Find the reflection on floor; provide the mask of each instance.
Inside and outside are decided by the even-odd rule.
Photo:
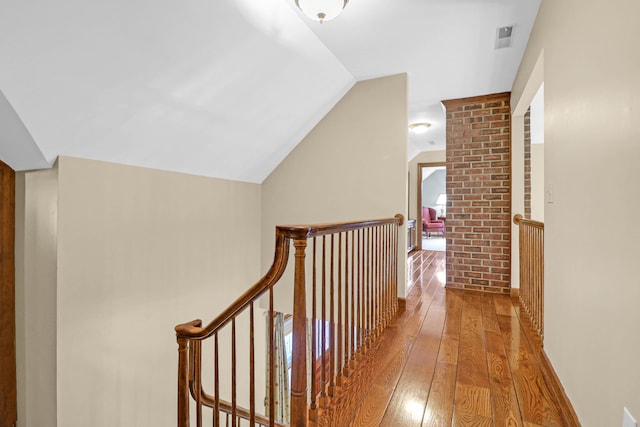
[[[388,328],[381,338],[384,351],[376,357],[375,365],[378,369],[372,372],[373,382],[351,425],[355,427],[393,426],[414,427],[488,426],[569,427],[561,415],[562,411],[545,381],[537,357],[537,347],[529,338],[528,327],[520,322],[520,307],[514,304],[509,296],[482,293],[445,288],[445,253],[430,251],[416,251],[408,258],[408,281],[412,285],[406,300],[406,310]]]
[[[422,250],[438,251],[442,251],[442,252],[446,250],[446,238],[437,236],[431,236],[433,237],[423,238],[422,241]]]

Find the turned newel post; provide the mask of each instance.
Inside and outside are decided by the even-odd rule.
[[[306,300],[305,277],[305,251],[307,244],[306,236],[305,238],[298,238],[294,240],[295,254],[294,295],[293,322],[293,346],[290,411],[291,409],[290,425],[293,427],[306,427],[307,423],[307,390],[306,355],[307,351],[306,346]]]
[[[178,420],[178,427],[190,427],[189,416],[189,398],[188,381],[189,375],[187,338],[181,337],[177,339],[178,345],[178,406],[177,410]]]

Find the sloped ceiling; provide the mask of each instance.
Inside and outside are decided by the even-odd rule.
[[[4,2],[0,16],[0,92],[0,127],[13,130],[0,133],[0,157],[17,170],[40,168],[52,163],[59,154],[251,182],[261,182],[357,80],[404,72],[409,74],[410,119],[430,121],[433,125],[427,135],[409,137],[409,157],[422,150],[444,149],[444,115],[439,100],[505,91],[510,89],[541,0],[351,0],[341,16],[323,25],[307,20],[289,0],[70,0],[62,2],[28,1]],[[513,47],[499,51],[493,50],[496,27],[514,24]]]
[[[354,76],[358,80],[407,71],[409,78],[409,122],[427,121],[433,125],[428,132],[420,135],[409,134],[409,159],[422,151],[445,149],[445,115],[440,101],[509,91],[510,92],[540,4],[539,0],[351,0],[341,15],[327,25],[310,24],[313,30]],[[495,49],[497,29],[505,26],[513,26],[511,48]]]

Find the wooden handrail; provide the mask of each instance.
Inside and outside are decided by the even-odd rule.
[[[404,219],[402,214],[397,214],[392,218],[382,219],[378,219],[356,222],[347,222],[305,225],[279,225],[275,228],[281,231],[288,237],[292,239],[310,238],[330,234],[367,228],[380,225],[391,224],[403,225]]]
[[[178,346],[178,427],[190,427],[190,395],[196,402],[196,426],[201,427],[203,418],[203,407],[213,409],[213,424],[219,426],[221,413],[231,417],[232,427],[241,419],[264,426],[283,426],[275,421],[273,399],[269,399],[269,416],[265,417],[255,412],[254,304],[263,296],[268,295],[268,330],[273,338],[274,324],[273,289],[283,275],[287,265],[291,245],[295,246],[295,260],[293,306],[293,353],[291,381],[291,426],[306,427],[309,415],[317,420],[316,394],[320,394],[320,404],[323,408],[334,394],[336,385],[342,384],[342,375],[347,376],[358,359],[354,356],[363,354],[397,311],[397,281],[398,229],[403,223],[403,216],[399,214],[392,218],[350,222],[304,225],[277,225],[274,260],[267,273],[225,310],[204,327],[199,319],[178,325],[175,329]],[[238,406],[236,396],[236,319],[246,311],[250,316],[250,336],[249,340],[250,360],[250,408],[246,409]],[[306,348],[308,315],[307,317],[306,251],[309,240],[313,249],[313,291],[310,295],[313,311],[310,322],[314,338],[322,337],[323,347],[329,341],[329,348],[322,351],[321,378],[311,382],[311,401],[308,407],[306,354],[311,350],[315,378],[317,349],[315,339],[310,350]],[[221,400],[219,386],[219,331],[228,326],[231,330],[230,344],[224,346],[231,348],[231,401]],[[202,387],[202,368],[201,341],[214,337],[214,394],[207,394]],[[269,378],[267,396],[274,396],[275,345],[272,339],[268,346]],[[322,248],[318,253],[322,260],[320,268],[316,269],[316,246]],[[321,295],[316,292],[316,273],[321,283]],[[321,312],[316,314],[316,307],[321,302]]]
[[[203,328],[195,324],[196,320],[175,326],[175,330],[178,337],[184,337],[194,339],[204,339],[210,337],[215,330],[225,325],[235,316],[246,307],[248,303],[255,300],[280,279],[285,271],[289,254],[289,245],[285,244],[287,239],[297,239],[308,238],[341,232],[361,229],[373,226],[396,223],[400,225],[404,224],[402,214],[398,214],[392,219],[381,219],[356,222],[350,222],[304,225],[280,225],[276,227],[276,238],[274,262],[265,276],[258,281],[242,295],[228,308]]]
[[[513,217],[514,224],[519,226],[520,287],[519,300],[524,309],[541,344],[544,336],[544,223],[526,218],[518,214]]]
[[[287,264],[289,250],[289,246],[285,234],[276,230],[276,238],[274,262],[265,276],[257,282],[243,294],[231,305],[205,327],[200,328],[201,320],[196,320],[175,326],[176,334],[178,338],[205,339],[210,337],[214,331],[226,325],[233,318],[246,308],[249,303],[256,300],[279,280],[284,272]]]
[[[528,225],[537,228],[544,229],[544,224],[545,223],[534,220],[525,218],[520,214],[515,214],[513,220],[514,224],[519,225]]]

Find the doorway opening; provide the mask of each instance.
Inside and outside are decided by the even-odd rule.
[[[418,245],[421,250],[425,250],[446,251],[446,245],[445,231],[446,227],[446,162],[435,162],[433,163],[419,163],[418,166],[417,204],[418,210],[417,214],[418,222],[417,226],[418,234]]]

